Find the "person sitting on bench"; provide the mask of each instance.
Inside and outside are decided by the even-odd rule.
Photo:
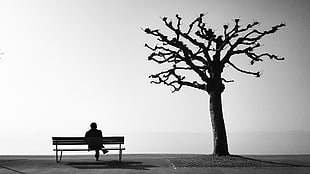
[[[88,143],[88,149],[91,150],[95,150],[95,155],[96,161],[99,161],[99,150],[100,150],[105,147],[102,144],[101,140],[96,139],[96,138],[100,138],[104,136],[102,136],[102,131],[97,129],[97,124],[94,122],[90,124],[91,129],[85,133],[85,139]],[[108,153],[108,150],[102,150],[104,154]]]

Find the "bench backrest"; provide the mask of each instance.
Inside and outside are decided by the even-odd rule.
[[[85,142],[85,137],[52,137],[53,143],[53,145],[86,145],[88,144],[86,140]],[[111,137],[102,137],[102,144],[124,144],[124,137],[122,136],[115,136]]]

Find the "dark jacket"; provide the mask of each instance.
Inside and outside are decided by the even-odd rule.
[[[86,132],[85,136],[85,140],[88,142],[88,146],[89,150],[97,150],[102,148],[103,147],[101,141],[95,138],[101,138],[102,136],[102,131],[97,129],[90,129],[90,130]]]

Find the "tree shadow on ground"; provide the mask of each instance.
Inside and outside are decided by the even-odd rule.
[[[251,158],[238,155],[230,155],[230,156],[243,159],[246,160],[257,162],[271,164],[269,165],[273,165],[281,167],[310,167],[309,165],[299,164],[293,164],[285,162],[281,162],[268,160],[264,160]]]
[[[290,164],[283,162],[271,161],[249,158],[237,155],[222,156],[210,155],[200,155],[198,156],[189,157],[181,158],[173,158],[167,159],[176,167],[308,167],[310,166]]]
[[[159,167],[159,166],[143,164],[142,162],[125,161],[121,162],[117,161],[100,161],[96,162],[69,162],[64,164],[69,166],[80,169],[126,169],[143,170],[150,170],[150,168]]]

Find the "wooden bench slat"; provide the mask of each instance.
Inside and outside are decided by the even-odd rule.
[[[74,142],[67,142],[61,143],[63,142],[56,142],[58,143],[53,143],[53,145],[89,145],[86,143],[81,143],[83,142],[78,143]],[[107,145],[111,145],[115,144],[115,145],[119,144],[123,144],[125,143],[115,142],[103,142],[101,143]]]
[[[70,144],[74,143],[73,144],[75,143],[80,144],[87,144],[87,142],[85,141],[53,141],[53,144],[56,145],[56,143],[59,144],[63,144],[65,145],[66,143]],[[123,142],[117,141],[102,141],[103,144],[124,144]]]
[[[84,149],[57,149],[57,151],[92,151],[94,150]],[[99,150],[125,150],[125,148],[123,147],[121,148],[103,148]],[[56,151],[56,149],[53,149],[53,151]]]
[[[88,145],[85,143],[54,143],[56,144],[52,144],[55,145]]]
[[[87,142],[85,141],[85,137],[52,137],[53,141],[53,145],[83,145],[85,144],[86,146]],[[124,144],[124,137],[102,137],[102,143],[105,144]]]
[[[53,140],[73,140],[71,141],[76,140],[83,140],[86,138],[84,137],[52,137]],[[122,136],[114,136],[110,137],[102,137],[103,140],[107,140],[108,142],[108,140],[115,141],[115,140],[120,141],[124,141],[124,137]]]

